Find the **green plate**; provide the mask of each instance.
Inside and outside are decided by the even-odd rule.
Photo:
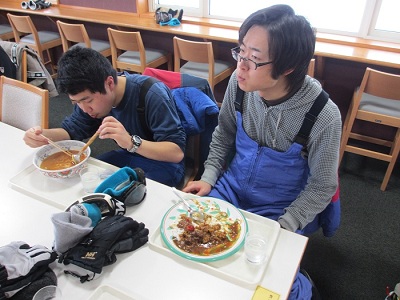
[[[160,229],[162,240],[171,251],[180,256],[190,260],[201,262],[210,262],[224,259],[239,251],[244,244],[245,236],[248,230],[247,221],[241,212],[234,206],[228,202],[220,199],[209,197],[195,197],[189,198],[185,197],[193,209],[199,209],[210,215],[214,218],[213,221],[220,222],[222,226],[224,222],[229,224],[238,220],[241,226],[241,230],[238,238],[234,244],[229,248],[219,253],[203,256],[190,253],[184,251],[175,245],[173,239],[179,238],[179,234],[184,230],[177,227],[181,214],[189,215],[186,207],[180,202],[171,207],[164,216],[161,223]],[[226,217],[221,220],[219,217],[224,212]]]

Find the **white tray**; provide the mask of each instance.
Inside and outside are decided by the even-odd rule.
[[[103,285],[99,287],[98,287],[91,296],[90,296],[88,300],[143,300],[146,299],[140,296],[134,295],[130,292],[129,295],[117,289],[107,285]]]
[[[10,183],[13,188],[22,192],[38,200],[39,200],[63,210],[65,209],[78,199],[86,194],[85,193],[81,184],[79,176],[75,176],[71,178],[62,178],[64,179],[51,178],[44,175],[33,165],[31,165],[9,180]],[[114,166],[93,158],[89,158],[87,162],[89,164],[98,167],[101,173],[108,175],[118,170],[118,168]]]
[[[149,243],[150,248],[175,259],[183,260],[192,266],[200,269],[208,273],[232,282],[252,289],[258,285],[262,279],[271,257],[279,234],[280,226],[278,222],[244,211],[242,211],[243,214],[247,219],[249,231],[256,230],[263,233],[268,241],[267,260],[259,265],[248,263],[244,254],[243,248],[230,257],[219,261],[204,263],[197,262],[183,258],[169,250],[162,240],[159,226],[157,230],[150,236]]]

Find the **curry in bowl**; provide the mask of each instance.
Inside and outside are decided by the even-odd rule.
[[[43,160],[40,166],[42,169],[47,170],[59,170],[66,169],[72,167],[76,164],[71,157],[71,156],[61,151],[60,151],[51,155]],[[80,156],[80,161],[82,161],[86,158],[85,154],[82,153]],[[69,151],[73,154],[77,154],[80,152],[76,150],[71,150],[73,151]]]
[[[90,156],[91,151],[89,146],[82,154],[80,163],[73,164],[71,156],[69,156],[64,153],[57,148],[49,144],[49,145],[44,146],[37,151],[34,157],[33,162],[34,166],[43,174],[46,176],[54,178],[68,178],[73,177],[78,175],[80,170],[87,164],[87,161]],[[59,146],[68,151],[73,153],[77,153],[84,147],[85,143],[80,141],[72,140],[67,140],[63,141],[56,142]]]

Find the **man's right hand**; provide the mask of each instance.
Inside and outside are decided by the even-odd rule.
[[[23,138],[23,139],[26,144],[27,145],[33,148],[41,147],[42,146],[48,144],[48,143],[47,139],[41,136],[42,132],[43,132],[41,127],[40,126],[37,126],[27,129]]]
[[[208,183],[200,180],[201,181],[192,181],[188,182],[188,183],[184,189],[182,189],[183,192],[195,194],[199,196],[203,196],[209,194],[211,190],[212,186]]]
[[[65,140],[69,140],[71,139],[67,131],[62,128],[42,129],[39,125],[34,127],[30,128],[25,132],[23,139],[28,146],[35,148],[43,146],[48,144],[48,139],[49,139],[55,142]]]

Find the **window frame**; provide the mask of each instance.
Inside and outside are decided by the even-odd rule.
[[[348,36],[366,39],[369,40],[376,40],[400,44],[400,32],[392,32],[375,29],[379,15],[381,6],[383,0],[366,0],[365,10],[359,28],[359,32],[352,32],[329,29],[317,28],[317,32]],[[209,1],[222,1],[220,0],[198,0],[199,4],[199,8],[184,7],[176,5],[167,6],[173,9],[183,9],[184,13],[184,17],[194,17],[211,19],[231,22],[231,21],[238,22],[242,22],[244,19],[232,18],[228,18],[220,16],[209,15]],[[157,7],[163,6],[157,3],[164,1],[162,0],[149,0],[149,10],[154,12]]]

